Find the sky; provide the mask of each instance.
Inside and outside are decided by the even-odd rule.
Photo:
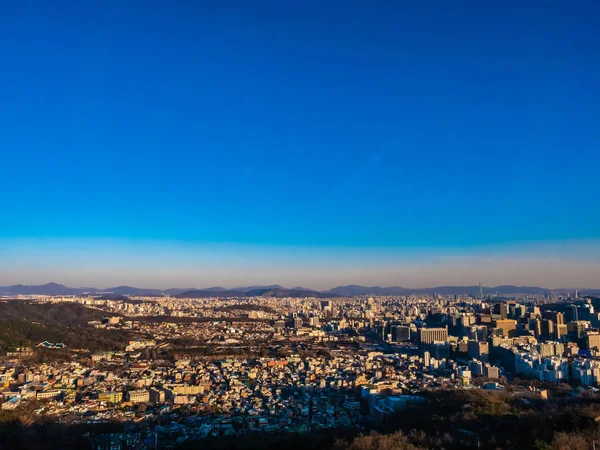
[[[600,6],[599,2],[527,1],[488,2],[240,1],[110,1],[16,2],[0,4],[0,284],[60,282],[71,285],[107,287],[121,283],[151,287],[271,284],[325,288],[343,284],[396,285],[419,287],[446,284],[535,284],[550,287],[600,287],[600,82]]]

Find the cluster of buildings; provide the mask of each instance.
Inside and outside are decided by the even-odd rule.
[[[440,389],[443,383],[460,385],[455,366],[445,361],[444,371],[430,370],[419,355],[387,353],[362,349],[355,352],[334,349],[328,356],[242,359],[231,359],[211,361],[200,358],[177,359],[173,361],[130,361],[127,352],[114,352],[109,360],[62,363],[21,364],[7,363],[0,365],[0,402],[3,409],[16,409],[25,402],[38,401],[36,413],[62,422],[91,423],[117,420],[134,422],[152,417],[167,417],[156,431],[160,439],[167,441],[172,433],[187,438],[226,434],[242,434],[253,431],[306,431],[330,427],[350,426],[365,418],[380,420],[414,402],[423,401],[417,394],[421,389]]]
[[[39,402],[37,413],[57,420],[90,423],[113,420],[132,422],[152,420],[157,438],[174,444],[184,439],[223,435],[240,435],[254,431],[304,431],[384,420],[388,415],[422,401],[420,392],[441,389],[501,388],[509,375],[552,383],[568,382],[584,386],[597,386],[600,375],[600,319],[598,299],[554,298],[535,296],[506,298],[423,296],[344,298],[334,299],[300,298],[188,299],[152,298],[130,301],[87,298],[66,298],[59,301],[75,301],[108,314],[105,320],[88,323],[89,328],[123,329],[135,336],[118,348],[97,352],[77,351],[68,363],[36,363],[32,348],[9,352],[0,367],[0,408],[15,409],[29,401]],[[37,351],[51,352],[69,345],[44,342]]]

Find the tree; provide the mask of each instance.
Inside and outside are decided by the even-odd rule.
[[[590,449],[587,440],[582,436],[576,433],[564,433],[560,432],[556,433],[552,442],[551,447],[554,450],[585,450]]]
[[[339,439],[335,442],[334,447],[335,450],[417,450],[420,448],[410,443],[408,438],[400,431],[388,435],[372,432],[367,435],[361,435],[355,438],[349,443],[343,440]]]

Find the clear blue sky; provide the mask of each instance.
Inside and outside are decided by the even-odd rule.
[[[416,254],[446,247],[462,253],[481,246],[600,238],[600,57],[600,4],[596,2],[415,2],[318,2],[257,1],[121,2],[14,2],[0,6],[0,237],[5,248],[27,239],[43,246],[61,240],[93,241],[108,238],[124,242],[187,242],[191,245],[255,245],[262,248],[328,249],[409,249]]]

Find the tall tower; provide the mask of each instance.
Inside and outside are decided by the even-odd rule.
[[[479,282],[479,298],[482,299],[484,298],[483,294],[483,290],[481,282]]]

